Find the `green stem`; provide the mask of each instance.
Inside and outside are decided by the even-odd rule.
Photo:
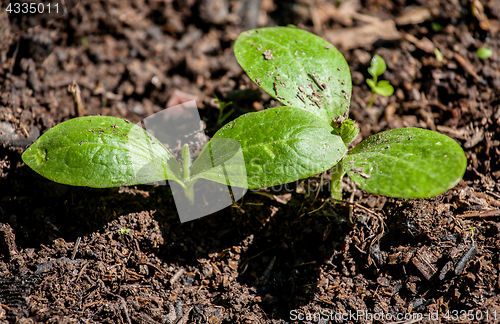
[[[369,108],[371,108],[373,104],[375,96],[375,92],[373,91],[372,90],[372,94],[369,102],[367,106]]]
[[[331,177],[332,175],[331,184],[331,198],[338,200],[342,200],[342,180],[346,172],[343,165],[342,161],[332,168],[332,172]]]
[[[192,206],[193,204],[194,206],[194,187],[193,189],[194,183],[197,181],[192,181],[192,182],[187,185],[189,186],[184,187],[184,192],[186,197]]]
[[[183,145],[182,156],[183,162],[182,160],[183,166],[183,180],[185,181],[189,180],[190,176],[190,169],[192,162],[192,158],[190,153],[188,144]]]
[[[222,124],[235,110],[233,109],[231,109],[228,113],[223,116],[224,117],[219,116],[218,124]]]
[[[186,197],[189,201],[192,206],[194,203],[194,190],[193,188],[195,181],[190,181],[190,168],[192,164],[192,157],[189,148],[188,144],[183,145],[182,156],[183,162],[182,160],[183,168],[183,179],[184,183],[187,183],[187,186],[183,186]]]
[[[223,111],[225,107],[225,105],[224,105],[221,103],[220,102],[219,115],[217,120],[217,124],[221,124],[222,123],[221,118],[222,120]]]

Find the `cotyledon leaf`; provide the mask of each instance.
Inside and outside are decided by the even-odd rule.
[[[371,193],[403,198],[426,198],[440,194],[455,186],[463,176],[467,165],[467,160],[461,147],[453,139],[433,131],[416,128],[404,128],[391,130],[373,135],[366,139],[351,150],[344,160],[344,165],[349,176],[364,190]]]
[[[230,181],[230,185],[252,189],[277,185],[291,182],[320,173],[332,167],[346,154],[347,149],[341,138],[328,123],[309,112],[291,107],[278,107],[243,115],[227,124],[218,131],[193,164],[191,171],[193,179],[203,178],[224,184],[224,171]],[[215,150],[209,150],[213,142],[218,140],[222,144]],[[239,153],[243,154],[244,160],[230,160]]]
[[[248,31],[240,34],[234,45],[234,52],[237,60],[251,79],[258,85],[272,96],[287,106],[297,107],[311,112],[329,123],[334,119],[340,116],[347,116],[352,88],[351,78],[349,68],[343,56],[333,45],[319,37],[301,29],[286,27],[267,27]]]
[[[36,172],[53,181],[64,184],[99,188],[141,184],[169,179],[179,181],[180,167],[176,160],[163,144],[140,127],[119,118],[100,116],[88,116],[69,120],[57,125],[45,133],[23,153],[22,158],[24,162]]]

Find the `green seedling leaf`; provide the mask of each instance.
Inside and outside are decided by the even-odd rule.
[[[341,138],[327,122],[308,112],[300,109],[289,107],[278,107],[243,115],[221,128],[214,136],[211,141],[217,140],[230,139],[227,147],[219,147],[220,152],[229,152],[225,155],[219,154],[213,154],[214,159],[210,159],[208,144],[193,165],[191,172],[195,178],[203,178],[217,182],[221,181],[221,171],[234,175],[231,185],[252,189],[277,185],[291,182],[323,172],[339,161],[346,153],[347,149]],[[234,166],[230,165],[224,170],[217,168],[233,156],[238,150],[240,144],[243,155],[246,171],[245,179],[237,177],[241,165]]]
[[[53,181],[64,184],[99,188],[141,184],[169,179],[179,181],[180,177],[180,166],[164,145],[140,127],[119,118],[99,116],[89,116],[69,120],[57,125],[45,133],[23,153],[22,158],[27,165],[41,175]]]
[[[376,80],[377,77],[383,74],[386,70],[386,64],[383,58],[377,54],[375,54],[371,61],[371,65],[368,69],[369,74]]]
[[[374,92],[380,95],[385,96],[390,96],[394,93],[394,89],[390,82],[386,80],[382,80],[378,82],[375,88],[373,88]]]
[[[432,30],[435,32],[441,32],[439,31],[443,30],[443,26],[440,24],[436,22],[432,22],[431,25]]]
[[[349,68],[343,56],[333,45],[319,37],[301,29],[285,27],[271,27],[251,30],[240,34],[234,46],[235,55],[239,63],[253,81],[272,96],[285,105],[303,109],[330,123],[333,119],[347,114],[350,103],[352,87]]]
[[[442,62],[444,59],[444,58],[442,54],[438,48],[434,48],[434,50],[435,56],[438,62]]]
[[[377,86],[377,85],[373,79],[366,79],[367,84],[369,85],[371,89],[375,89]]]
[[[493,52],[492,50],[487,47],[480,47],[476,52],[477,56],[481,59],[483,60],[487,59],[492,56]]]
[[[344,165],[349,176],[364,190],[374,194],[383,194],[388,196],[404,198],[424,198],[438,195],[455,186],[460,180],[464,174],[468,162],[462,149],[453,139],[433,131],[416,128],[401,128],[380,133],[369,137],[354,148],[344,159]]]
[[[354,121],[350,119],[345,119],[341,126],[341,137],[343,141],[346,145],[350,144],[357,136],[359,132],[359,130],[355,125]]]

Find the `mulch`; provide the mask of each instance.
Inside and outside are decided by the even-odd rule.
[[[500,316],[500,147],[500,2],[496,0],[346,1],[300,0],[293,2],[208,0],[170,1],[85,1],[80,1],[67,15],[32,29],[13,33],[3,9],[0,18],[0,323],[280,323],[291,322],[338,323],[384,323],[387,319],[365,316],[338,318],[339,314],[428,314],[420,323],[497,323]],[[289,190],[251,192],[234,205],[209,216],[180,224],[169,188],[160,185],[99,189],[64,186],[44,179],[22,163],[21,153],[43,133],[62,121],[81,115],[111,115],[135,122],[178,103],[195,99],[209,137],[216,133],[219,108],[213,94],[229,103],[234,112],[226,122],[245,113],[280,105],[250,81],[236,61],[231,47],[239,33],[251,27],[294,24],[332,42],[343,53],[352,71],[353,87],[350,115],[361,129],[355,144],[377,132],[400,127],[420,127],[437,131],[455,139],[464,148],[468,161],[466,174],[457,187],[430,199],[406,200],[368,194],[344,178],[344,203],[333,204],[326,189],[317,193],[321,174]],[[390,81],[396,91],[392,97],[377,96],[373,108],[366,107],[372,93],[366,83],[371,56],[382,55],[388,66],[382,78]],[[75,81],[80,86],[83,108],[78,109],[68,88]],[[474,52],[485,45],[494,51],[491,57],[481,61]]]

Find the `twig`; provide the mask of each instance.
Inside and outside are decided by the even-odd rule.
[[[263,274],[259,279],[259,283],[260,285],[264,285],[266,284],[268,280],[275,263],[276,259],[276,254],[270,262],[268,266],[265,270]]]
[[[74,245],[74,248],[72,253],[71,260],[74,260],[81,240],[81,237],[78,237]]]
[[[75,80],[74,80],[72,85],[68,85],[68,92],[72,94],[74,102],[76,115],[79,117],[81,117],[85,116],[85,109],[82,102],[80,89],[78,85]]]
[[[16,46],[16,48],[13,54],[12,59],[12,63],[10,67],[9,68],[9,74],[12,74],[15,64],[19,50],[21,41],[19,41]]]
[[[125,317],[127,324],[132,324],[131,320],[128,313],[128,310],[125,299],[121,296],[116,294],[110,293],[109,294],[115,297],[120,300],[121,304],[121,307],[125,316]]]
[[[492,191],[486,191],[486,193],[490,195],[499,199],[500,199],[500,195]]]
[[[74,281],[77,282],[80,278],[84,272],[85,269],[89,263],[90,262],[86,261],[85,262],[81,268],[79,273],[77,277]]]
[[[191,306],[187,312],[179,319],[177,321],[175,324],[183,324],[187,323],[188,318],[190,313],[193,308],[193,306]]]
[[[462,68],[474,78],[476,82],[481,83],[485,83],[485,81],[477,75],[472,65],[468,60],[456,53],[454,55],[455,60],[462,66]]]
[[[457,217],[466,218],[482,218],[499,217],[500,215],[500,209],[496,209],[494,210],[472,211],[465,212],[464,214],[458,215],[457,216]]]
[[[23,133],[26,137],[27,138],[29,138],[29,134],[26,129],[24,125],[21,123],[20,122],[20,127]]]

